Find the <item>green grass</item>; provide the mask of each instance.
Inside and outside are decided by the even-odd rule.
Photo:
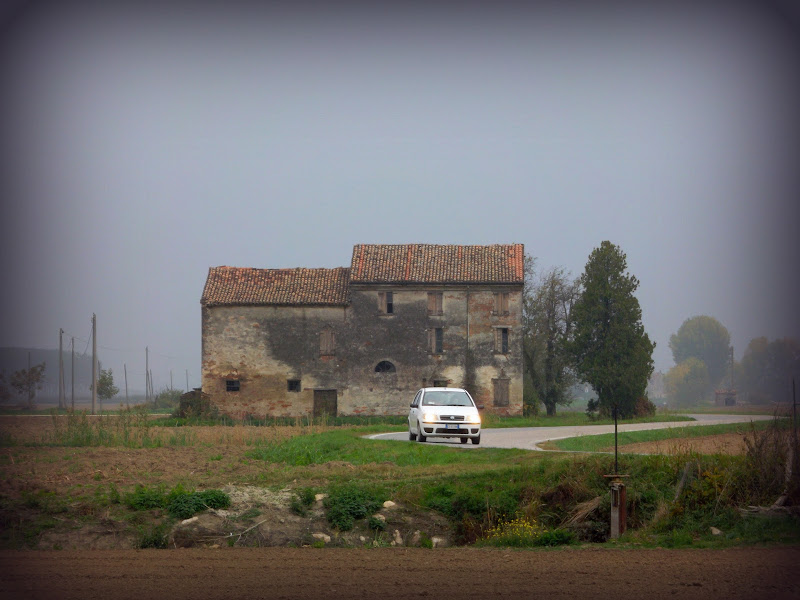
[[[526,455],[526,450],[483,448],[466,453],[461,449],[418,444],[399,443],[395,441],[363,439],[365,428],[336,430],[302,436],[297,436],[281,442],[262,442],[246,453],[247,457],[272,463],[282,463],[294,467],[321,464],[335,461],[359,465],[374,463],[387,463],[399,467],[442,465],[475,464],[491,465]],[[466,454],[476,454],[468,458]]]
[[[593,425],[614,424],[613,418],[602,418],[590,419],[585,413],[571,412],[562,412],[552,416],[544,416],[540,415],[524,417],[505,417],[488,414],[482,415],[482,427],[489,428],[534,427],[547,427]],[[687,421],[695,420],[685,415],[669,414],[657,414],[656,416],[622,420],[617,421],[622,424],[658,422]]]
[[[759,431],[766,429],[770,426],[771,421],[761,421],[752,423],[724,424],[704,426],[692,426],[642,431],[618,432],[618,442],[619,446],[636,443],[660,441],[669,439],[699,437],[732,433],[745,433],[755,429]],[[555,440],[548,443],[560,450],[572,451],[603,452],[613,450],[614,442],[614,433],[591,435]]]

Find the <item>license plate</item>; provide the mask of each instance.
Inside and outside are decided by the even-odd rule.
[[[455,423],[449,423],[451,424],[447,424],[447,429],[451,429],[458,430],[459,428],[459,424]]]

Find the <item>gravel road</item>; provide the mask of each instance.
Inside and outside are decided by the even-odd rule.
[[[550,440],[614,432],[614,425],[586,425],[579,426],[482,429],[480,447],[517,448],[531,450],[541,450],[537,444]],[[763,415],[732,415],[710,414],[688,414],[696,421],[685,421],[627,424],[618,426],[619,431],[636,431],[691,426],[738,423],[762,420],[771,420],[773,416]],[[461,445],[458,438],[428,438],[428,442],[434,444],[446,444],[468,449],[476,448],[471,444]],[[370,435],[369,439],[401,440],[408,441],[408,433],[385,433]]]

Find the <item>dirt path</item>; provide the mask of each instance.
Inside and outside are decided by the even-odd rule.
[[[0,552],[0,598],[107,600],[142,600],[150,598],[195,599],[264,598],[268,599],[379,598],[385,600],[420,597],[442,599],[459,598],[615,598],[656,600],[663,598],[787,599],[800,597],[800,547],[784,548],[735,548],[724,550],[609,550],[575,549],[544,552],[453,548],[436,550],[412,549],[255,549],[115,551]]]

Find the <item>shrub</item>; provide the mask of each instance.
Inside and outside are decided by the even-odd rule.
[[[646,396],[642,396],[637,399],[634,409],[634,417],[647,417],[655,415],[656,411],[656,405]]]
[[[181,486],[178,486],[168,495],[166,507],[170,515],[176,518],[183,519],[189,518],[195,514],[207,509],[220,509],[230,507],[230,497],[220,490],[214,489],[198,492],[193,491],[191,492],[183,490]]]
[[[327,510],[327,518],[331,525],[343,532],[352,529],[356,519],[362,519],[378,510],[386,497],[384,492],[374,489],[369,489],[351,484],[333,487],[323,502]]]
[[[166,496],[162,488],[154,489],[148,489],[141,485],[137,485],[134,492],[126,494],[124,499],[125,505],[134,510],[147,510],[159,508],[164,508],[166,501]]]
[[[219,415],[216,406],[212,403],[209,395],[198,390],[193,391],[180,395],[175,409],[172,416],[178,418],[185,418],[216,419]]]

